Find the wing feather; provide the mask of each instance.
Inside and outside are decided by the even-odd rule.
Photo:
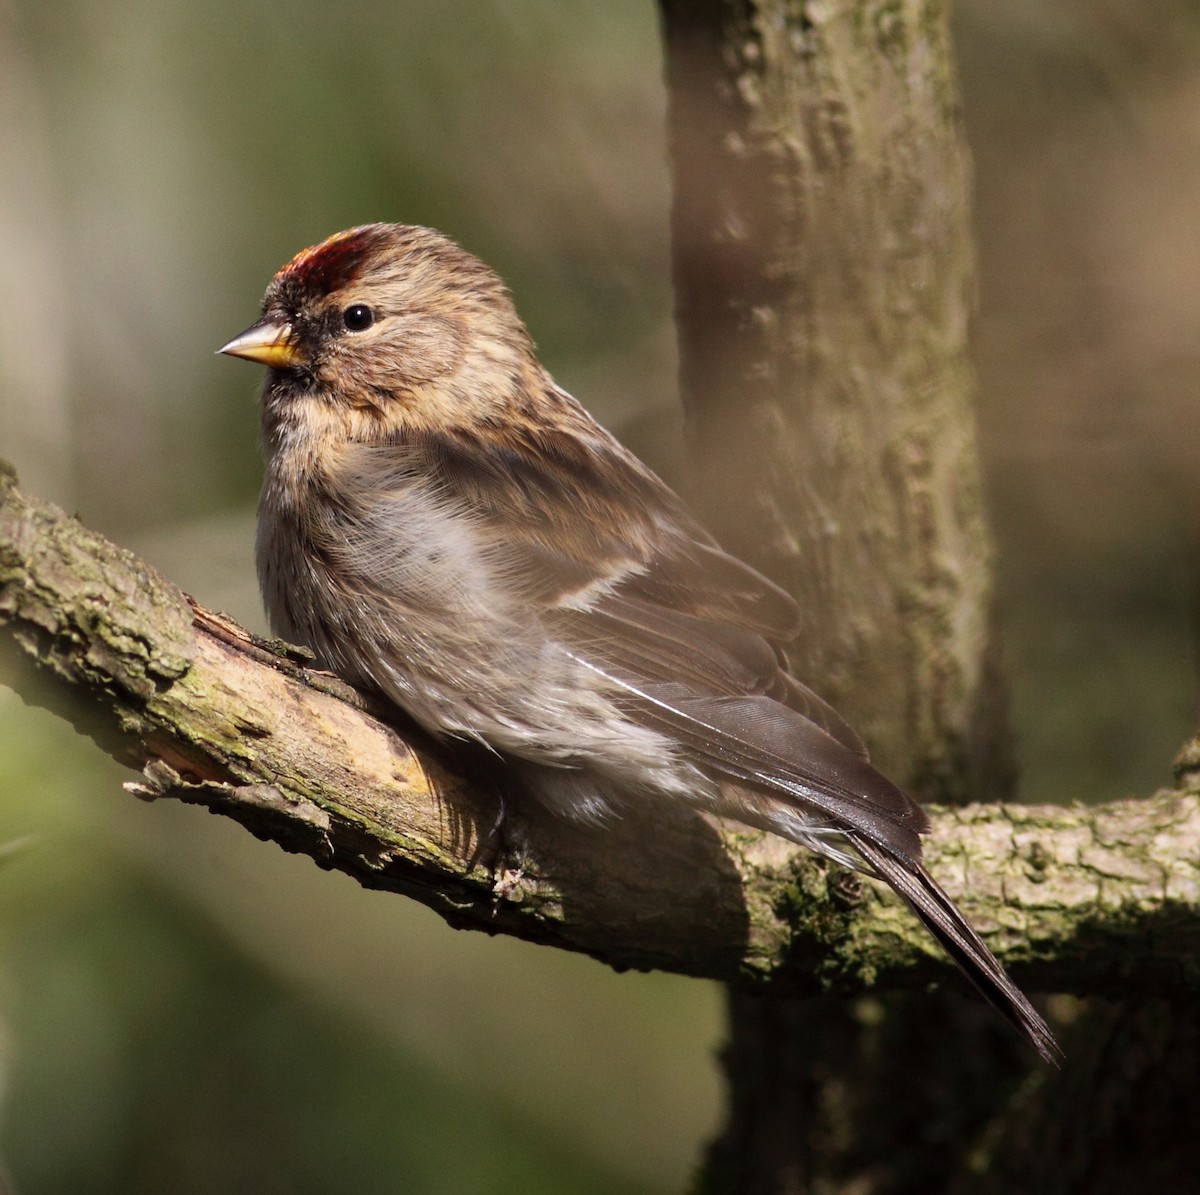
[[[614,440],[588,421],[566,431],[495,429],[409,436],[404,444],[365,449],[356,467],[375,471],[376,491],[420,477],[462,515],[496,572],[552,640],[579,663],[609,679],[628,718],[673,740],[702,770],[760,795],[760,808],[740,807],[739,816],[858,863],[894,888],[963,971],[1048,1060],[1057,1048],[1047,1026],[922,865],[920,837],[929,826],[922,808],[868,764],[861,740],[834,710],[788,672],[783,648],[798,633],[798,610],[790,597],[747,565],[724,553],[688,515],[675,495]],[[833,832],[854,856],[822,842],[824,832]]]
[[[602,666],[614,668],[635,684],[684,679],[698,702],[706,696],[760,696],[772,698],[861,757],[867,755],[860,738],[827,702],[786,672],[784,646],[797,632],[800,614],[791,596],[749,566],[723,552],[689,515],[672,491],[613,439],[598,437],[581,452],[579,437],[543,430],[536,442],[514,443],[464,432],[411,435],[404,444],[362,449],[354,467],[374,473],[371,487],[377,492],[421,476],[462,509],[514,591],[542,615],[549,633],[560,637],[569,650]]]
[[[985,998],[1013,1024],[1047,1062],[1055,1062],[1063,1055],[1047,1024],[1009,977],[1001,965],[950,899],[922,865],[897,860],[872,842],[851,834],[851,844],[877,874],[904,899],[933,937]]]
[[[639,723],[656,729],[681,745],[689,756],[711,772],[774,797],[808,815],[826,830],[853,830],[908,860],[920,860],[920,836],[929,825],[922,808],[857,754],[807,718],[767,696],[733,697],[698,696],[684,683],[637,683],[613,670],[605,673],[627,692],[627,708]]]

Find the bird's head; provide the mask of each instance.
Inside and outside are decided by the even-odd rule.
[[[261,318],[218,351],[269,366],[263,402],[278,409],[296,401],[368,415],[384,422],[440,423],[494,417],[506,398],[481,380],[513,378],[534,362],[532,343],[500,278],[479,260],[436,231],[414,226],[371,224],[344,231],[297,255],[275,275],[264,296]]]

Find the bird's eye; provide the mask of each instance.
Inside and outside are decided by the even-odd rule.
[[[375,314],[369,306],[362,304],[353,304],[344,309],[342,317],[345,328],[352,332],[361,332],[371,327],[375,321]]]

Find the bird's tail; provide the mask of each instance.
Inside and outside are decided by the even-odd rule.
[[[950,899],[919,862],[908,862],[895,857],[868,840],[856,834],[848,836],[855,850],[870,867],[903,898],[950,957],[990,1003],[1030,1042],[1044,1060],[1056,1063],[1061,1056],[1061,1050],[1046,1023],[1009,977],[999,962]]]

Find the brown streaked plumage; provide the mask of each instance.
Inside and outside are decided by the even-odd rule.
[[[480,740],[505,758],[529,790],[558,814],[596,820],[636,799],[673,799],[762,828],[885,880],[904,898],[964,972],[1046,1059],[1058,1050],[1048,1028],[921,863],[922,809],[869,764],[859,738],[836,712],[788,672],[784,647],[797,631],[798,611],[786,593],[717,546],[672,491],[600,426],[544,372],[502,281],[481,262],[438,233],[414,226],[370,225],[342,233],[296,256],[269,284],[260,321],[221,350],[269,365],[262,401],[262,432],[267,471],[260,503],[257,557],[264,600],[277,633],[312,648],[325,666],[393,701],[435,735]]]

